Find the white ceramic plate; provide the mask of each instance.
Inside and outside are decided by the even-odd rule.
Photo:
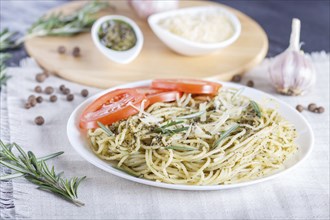
[[[140,81],[111,88],[103,91],[89,98],[77,107],[72,113],[68,121],[67,128],[67,133],[70,143],[74,148],[83,158],[97,167],[105,171],[120,177],[136,182],[158,187],[185,190],[218,190],[245,186],[265,181],[279,176],[291,170],[303,161],[311,152],[314,141],[314,136],[311,127],[301,114],[287,104],[272,96],[258,90],[246,87],[243,93],[243,95],[251,98],[256,101],[260,101],[265,99],[270,99],[275,100],[268,105],[271,107],[277,105],[279,113],[294,124],[299,135],[296,141],[299,147],[297,154],[285,163],[285,169],[266,177],[255,180],[235,184],[225,185],[201,186],[197,186],[173,184],[161,183],[132,176],[112,167],[110,163],[97,157],[89,148],[85,135],[80,132],[79,125],[79,117],[85,107],[98,97],[112,90],[119,88],[128,88],[149,85],[151,81]],[[240,88],[244,86],[226,82],[221,82],[224,87]]]

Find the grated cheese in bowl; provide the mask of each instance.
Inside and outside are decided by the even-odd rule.
[[[197,43],[204,43],[208,44],[215,43],[219,43],[228,39],[233,36],[235,31],[233,25],[226,15],[224,15],[221,11],[217,10],[213,10],[211,11],[201,11],[197,13],[191,14],[193,13],[180,14],[161,19],[158,23],[159,26],[178,36]]]

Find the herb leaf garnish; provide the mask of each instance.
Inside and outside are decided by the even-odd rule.
[[[213,145],[213,149],[217,147],[223,139],[224,139],[229,136],[232,132],[236,130],[239,126],[240,125],[236,124],[234,125],[226,131],[221,134],[219,139],[216,140]]]
[[[254,101],[252,100],[250,100],[250,103],[256,114],[260,119],[261,116],[261,111],[258,104]]]
[[[105,125],[98,121],[97,122],[97,123],[102,130],[109,136],[114,136],[114,133],[109,130]]]
[[[15,143],[9,145],[5,145],[0,139],[0,164],[18,172],[9,175],[1,176],[0,180],[6,180],[18,177],[23,176],[29,181],[37,185],[38,189],[47,191],[59,196],[64,199],[78,206],[82,206],[85,204],[77,200],[77,190],[80,183],[86,178],[85,176],[80,178],[76,177],[69,179],[65,179],[61,177],[62,173],[56,173],[53,165],[50,169],[45,161],[54,158],[64,153],[62,152],[55,153],[41,158],[36,158],[33,152],[29,151],[26,153],[20,146]],[[14,147],[17,149],[20,155],[17,156],[11,152]]]
[[[37,36],[69,36],[83,32],[88,32],[96,19],[95,14],[99,11],[109,6],[108,2],[100,1],[93,1],[88,3],[73,13],[68,15],[64,15],[60,13],[48,15],[42,17],[37,20],[28,30],[28,34],[23,38],[19,41],[23,41],[26,39]]]

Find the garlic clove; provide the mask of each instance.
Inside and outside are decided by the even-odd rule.
[[[131,6],[140,18],[144,18],[144,19],[153,14],[156,13],[164,11],[171,10],[178,8],[178,0],[165,1],[153,0],[128,0],[129,5]]]
[[[269,73],[270,79],[277,92],[287,95],[299,95],[303,94],[312,88],[315,83],[316,78],[316,74],[314,66],[309,57],[306,56],[300,49],[300,44],[299,40],[300,36],[300,21],[297,19],[293,19],[292,26],[292,31],[290,39],[290,44],[289,48],[282,53],[276,56],[272,61],[269,68]]]

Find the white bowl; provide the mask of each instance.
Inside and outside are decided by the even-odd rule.
[[[94,43],[100,52],[112,61],[123,64],[126,64],[132,61],[137,57],[140,52],[142,48],[144,39],[141,31],[137,24],[134,21],[127,17],[119,15],[111,15],[109,16],[105,16],[100,18],[93,24],[91,32],[92,38]],[[98,31],[102,23],[103,23],[110,20],[120,20],[125,22],[130,25],[133,29],[136,35],[137,41],[135,45],[135,46],[128,50],[124,51],[118,51],[110,49],[103,45],[100,41],[98,35]]]
[[[178,53],[189,56],[193,56],[204,55],[218,50],[227,47],[237,40],[240,34],[241,30],[241,25],[239,20],[234,14],[227,10],[219,6],[204,6],[200,7],[193,7],[163,12],[152,15],[148,18],[148,22],[151,28],[161,41],[165,44],[170,48]],[[222,14],[227,17],[232,24],[234,29],[234,33],[231,37],[224,41],[217,43],[199,43],[191,41],[179,36],[174,34],[167,30],[161,27],[158,23],[160,20],[177,15],[192,14],[200,13],[207,11],[216,11]]]
[[[225,82],[220,82],[224,87],[228,87],[240,89],[244,87],[243,95],[251,98],[259,102],[266,99],[273,100],[265,105],[272,108],[277,107],[280,114],[292,123],[293,123],[297,130],[298,136],[296,143],[299,147],[298,152],[284,163],[284,168],[268,176],[262,177],[261,178],[244,182],[225,185],[197,186],[191,185],[171,184],[153,181],[132,176],[124,172],[113,167],[111,162],[103,160],[100,158],[91,150],[85,133],[82,132],[79,127],[79,118],[86,106],[102,95],[119,88],[129,88],[141,86],[147,86],[151,84],[151,80],[146,80],[127,84],[107,89],[89,98],[80,104],[72,113],[67,124],[67,134],[69,141],[78,154],[90,163],[103,170],[119,177],[143,184],[164,188],[186,190],[219,190],[240,187],[258,183],[278,177],[291,171],[305,160],[308,156],[311,153],[314,141],[314,136],[311,127],[304,117],[295,109],[290,106],[286,103],[270,95],[255,89],[233,83]]]

